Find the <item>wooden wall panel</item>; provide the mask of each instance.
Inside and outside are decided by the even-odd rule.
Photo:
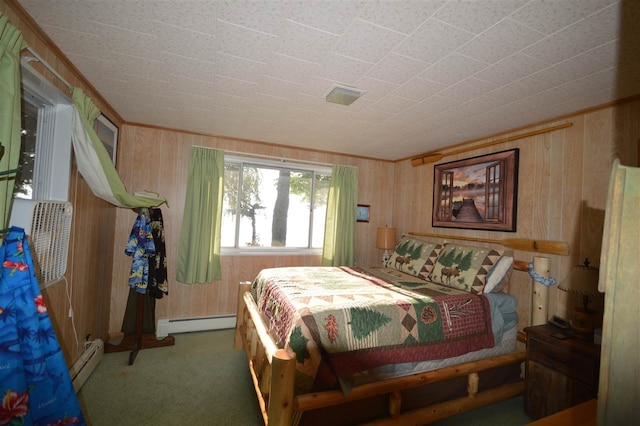
[[[517,227],[516,233],[431,228],[433,165],[412,167],[409,160],[398,162],[395,169],[394,222],[400,233],[413,231],[496,239],[515,237],[568,241],[572,249],[569,256],[543,255],[549,257],[551,262],[551,276],[561,282],[572,267],[587,256],[593,260],[592,265],[598,266],[601,236],[598,232],[600,221],[600,211],[604,206],[614,146],[613,138],[615,110],[616,127],[625,128],[626,137],[619,142],[621,152],[634,151],[628,147],[637,141],[638,131],[628,130],[636,125],[627,122],[637,120],[634,112],[640,102],[636,101],[616,107],[610,107],[519,130],[522,133],[571,121],[573,126],[565,129],[444,158],[441,163],[512,148],[520,148]],[[531,295],[532,281],[526,272],[515,272],[511,292],[519,298],[520,329],[530,323]],[[549,313],[571,318],[572,307],[581,302],[581,298],[559,291],[556,285],[550,289]],[[516,258],[531,262],[535,253],[515,251]],[[480,145],[494,139],[473,142]],[[505,133],[501,138],[511,136]]]
[[[315,151],[299,150],[275,145],[186,133],[177,131],[132,125],[123,125],[120,143],[122,149],[119,164],[121,178],[130,192],[146,189],[158,192],[168,200],[168,206],[162,206],[169,273],[169,295],[156,303],[156,318],[178,318],[230,314],[235,313],[238,281],[252,280],[261,269],[275,266],[320,265],[320,256],[222,256],[223,279],[218,282],[203,284],[185,284],[175,281],[179,238],[183,212],[188,173],[188,166],[192,145],[223,149],[234,154],[240,152],[327,164],[335,163],[359,167],[359,203],[371,205],[370,223],[357,223],[357,264],[378,264],[383,252],[375,248],[375,235],[378,226],[392,225],[393,209],[394,163]],[[123,251],[136,214],[130,210],[118,209],[115,227],[113,278],[110,307],[109,333],[115,336],[119,333],[129,291],[127,283],[131,260]]]
[[[70,184],[70,200],[73,205],[73,214],[68,263],[65,279],[43,290],[43,295],[59,341],[68,365],[73,364],[83,352],[85,336],[89,335],[93,338],[105,338],[108,332],[109,304],[113,258],[113,242],[116,208],[94,196],[73,164]],[[82,89],[107,116],[119,127],[122,123],[121,118],[63,56],[59,50],[14,0],[0,0],[0,11],[5,14],[13,25],[21,31],[26,42],[69,83]],[[33,67],[64,93],[69,94],[68,88],[40,64],[31,62]],[[69,317],[69,307],[73,308],[73,318]]]

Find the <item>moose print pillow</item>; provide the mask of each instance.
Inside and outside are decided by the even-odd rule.
[[[475,294],[482,294],[485,286],[487,273],[498,260],[503,253],[494,249],[460,245],[450,243],[445,245],[438,258],[429,278],[430,281],[450,287],[466,291]]]
[[[419,277],[426,280],[434,265],[439,253],[443,246],[441,244],[424,241],[405,236],[397,244],[394,252],[385,266]]]

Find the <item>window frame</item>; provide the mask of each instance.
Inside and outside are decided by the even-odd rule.
[[[291,171],[321,173],[325,175],[331,176],[332,172],[332,167],[315,163],[305,163],[287,159],[275,160],[239,155],[225,155],[224,160],[225,166],[229,163],[237,164],[241,167],[248,166],[271,168],[276,170],[287,169]],[[221,245],[221,255],[248,256],[283,255],[291,256],[296,255],[322,255],[322,247],[273,247],[269,246],[255,247],[239,247],[239,230],[240,224],[236,219],[235,223],[234,240],[234,247],[224,246]],[[308,232],[311,238],[311,232],[313,225],[313,207],[310,210],[310,219]],[[312,180],[313,191],[311,195],[310,205],[313,206],[315,195],[315,181]],[[309,237],[309,245],[313,240]],[[239,185],[243,185],[240,179]]]
[[[34,171],[31,200],[47,200],[68,201],[71,172],[72,146],[71,137],[73,106],[70,98],[64,94],[30,66],[23,62],[21,66],[21,87],[23,100],[30,103],[38,108],[38,125],[36,133],[36,143]]]

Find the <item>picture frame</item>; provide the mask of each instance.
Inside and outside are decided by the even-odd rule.
[[[515,232],[517,217],[517,195],[519,150],[517,148],[456,161],[434,165],[434,174],[432,226],[437,227]]]
[[[114,165],[116,165],[117,149],[118,135],[119,129],[112,121],[102,114],[101,114],[94,120],[94,130],[99,138],[102,142],[110,156]]]
[[[361,204],[357,204],[357,222],[369,222],[370,218],[370,205]]]

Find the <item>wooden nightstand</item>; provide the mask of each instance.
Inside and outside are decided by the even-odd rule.
[[[527,349],[524,406],[525,413],[534,419],[538,419],[560,411],[588,400],[597,397],[600,356],[601,348],[590,341],[573,338],[562,340],[551,335],[561,332],[571,334],[549,324],[524,328],[527,335]]]

